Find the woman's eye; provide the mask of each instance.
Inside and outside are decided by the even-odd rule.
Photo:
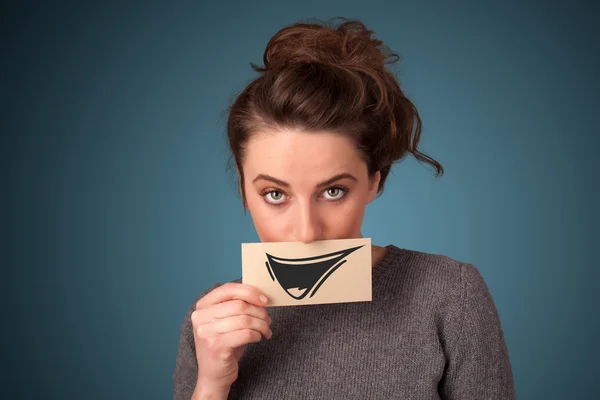
[[[335,187],[337,188],[331,188],[327,189],[324,193],[326,198],[329,200],[337,200],[341,198],[346,194],[345,190]]]
[[[265,196],[266,201],[273,204],[279,204],[285,201],[285,196],[282,192],[278,191],[270,191],[272,192],[268,192]]]

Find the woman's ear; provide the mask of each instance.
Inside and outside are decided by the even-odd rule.
[[[381,179],[381,175],[380,171],[378,171],[370,178],[369,182],[368,197],[368,203],[372,202],[377,196]]]

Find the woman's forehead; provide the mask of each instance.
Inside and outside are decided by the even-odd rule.
[[[308,132],[296,130],[287,130],[258,132],[252,135],[245,147],[244,169],[266,168],[284,171],[305,170],[327,170],[360,167],[356,165],[362,162],[360,155],[351,140],[343,135],[329,132]]]

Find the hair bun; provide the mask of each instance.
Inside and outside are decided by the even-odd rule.
[[[341,67],[375,70],[383,70],[386,64],[391,64],[398,60],[398,55],[392,52],[379,40],[373,37],[374,32],[368,29],[362,22],[342,19],[346,21],[335,27],[326,24],[308,23],[295,24],[281,29],[269,42],[265,50],[263,58],[264,68],[251,63],[254,70],[258,72],[276,72],[286,68],[290,65],[304,63],[316,63]]]

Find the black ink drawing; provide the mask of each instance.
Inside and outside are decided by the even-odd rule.
[[[273,281],[277,280],[288,295],[297,300],[302,300],[312,291],[309,297],[313,297],[321,286],[333,273],[337,269],[346,262],[345,257],[364,246],[360,246],[313,257],[292,259],[277,257],[267,253],[266,254],[268,260],[265,264]]]

